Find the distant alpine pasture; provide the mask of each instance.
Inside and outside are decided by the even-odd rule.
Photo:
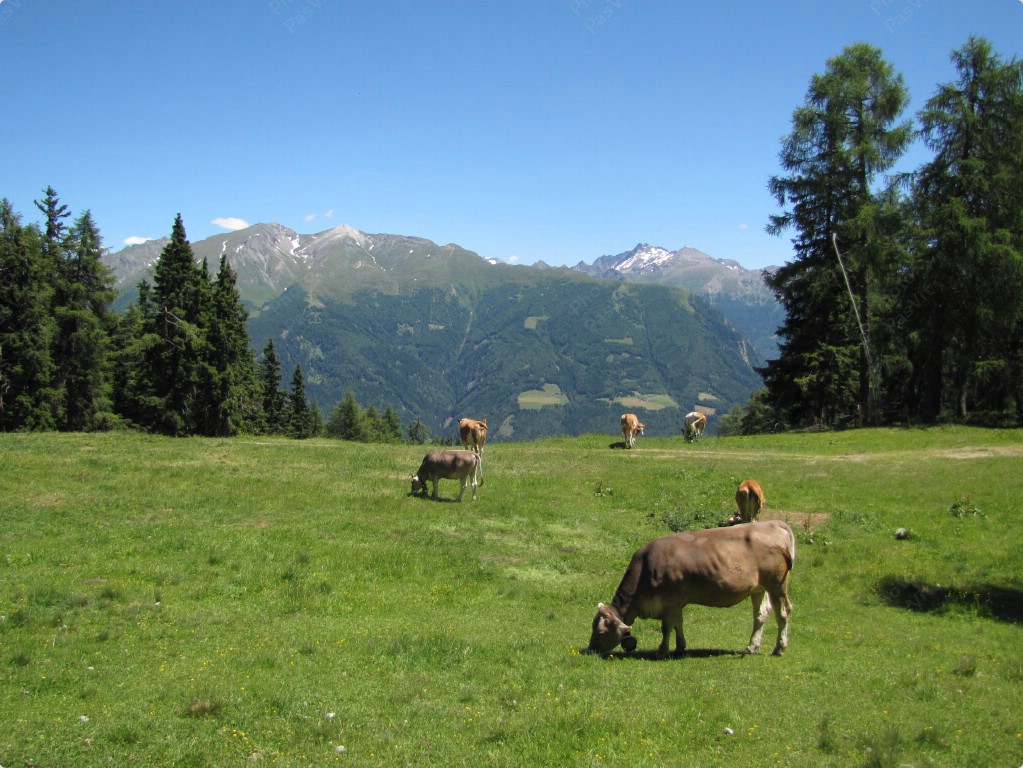
[[[215,265],[224,253],[237,276],[237,290],[250,312],[250,344],[257,352],[272,338],[285,376],[300,365],[309,397],[325,414],[351,389],[361,404],[395,408],[403,423],[420,419],[435,437],[458,439],[458,419],[488,417],[492,442],[589,433],[616,434],[622,412],[640,413],[651,435],[680,435],[684,413],[697,409],[709,415],[712,433],[715,415],[745,403],[762,382],[755,368],[763,364],[777,320],[777,308],[759,274],[688,248],[674,253],[641,245],[632,252],[571,269],[506,265],[451,244],[442,246],[421,238],[361,232],[346,225],[306,236],[276,224],[261,224],[191,244],[196,258]],[[115,306],[121,310],[134,300],[139,282],[147,278],[166,241],[156,240],[105,255],[118,281],[120,296]],[[697,280],[681,290],[683,273]]]

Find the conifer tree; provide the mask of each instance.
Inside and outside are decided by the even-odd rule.
[[[261,431],[267,434],[282,434],[287,432],[286,408],[287,402],[287,393],[281,388],[282,370],[272,339],[268,339],[263,351],[263,356],[258,365],[258,394],[261,401]]]
[[[403,437],[400,420],[396,412],[389,403],[386,407],[381,420],[381,433],[385,442],[400,442]]]
[[[300,366],[296,366],[293,376],[291,389],[288,394],[287,415],[290,436],[297,439],[305,439],[313,436],[313,419],[306,395],[304,381]]]
[[[49,280],[52,273],[42,248],[42,238],[36,228],[22,226],[20,217],[13,210],[8,200],[2,199],[0,203],[0,431],[52,429],[55,425],[56,394],[52,388],[53,370],[51,347],[54,330],[50,314],[52,291]]]
[[[904,300],[914,311],[912,352],[915,388],[919,395],[921,415],[928,420],[943,414],[967,418],[972,410],[1023,412],[1023,204],[1023,62],[1001,60],[985,39],[973,37],[951,56],[958,80],[940,86],[921,111],[922,137],[936,155],[918,171],[914,190],[923,231],[913,270],[916,279],[909,284]],[[913,301],[916,296],[930,297],[928,301]]]
[[[76,431],[96,429],[109,420],[111,394],[108,361],[111,343],[109,333],[112,326],[108,308],[114,297],[114,279],[110,270],[101,260],[103,249],[101,237],[90,211],[86,210],[75,221],[69,233],[68,245],[57,265],[59,275],[54,306],[56,333],[53,356],[55,367],[60,373],[58,378],[62,404],[57,428]]]
[[[348,389],[342,399],[334,408],[328,420],[326,427],[327,435],[338,439],[361,442],[369,442],[369,429],[367,423],[366,416],[357,400],[353,389]]]
[[[242,304],[236,286],[236,275],[222,254],[216,282],[211,286],[211,294],[205,325],[204,365],[206,384],[206,403],[203,434],[213,436],[229,436],[254,423],[257,403],[254,360],[250,350],[247,327],[248,313]]]
[[[418,418],[414,421],[409,423],[407,431],[407,438],[409,443],[417,445],[422,445],[429,441],[430,437],[430,433],[428,427],[422,423]]]
[[[909,100],[903,82],[875,47],[860,43],[846,48],[843,54],[828,61],[826,73],[813,77],[805,104],[794,112],[792,132],[783,143],[780,161],[789,175],[771,178],[769,186],[781,206],[790,206],[783,214],[772,216],[768,231],[775,234],[794,229],[795,259],[765,278],[788,313],[781,334],[780,356],[761,371],[774,405],[796,424],[834,424],[843,416],[859,411],[874,421],[877,383],[869,355],[874,294],[881,282],[879,275],[893,247],[887,198],[875,193],[876,177],[891,167],[905,149],[912,135],[909,122],[895,123]],[[836,247],[844,254],[844,264],[837,260]]]
[[[155,266],[150,310],[147,314],[146,333],[156,341],[146,344],[143,374],[147,380],[145,388],[155,401],[156,411],[148,416],[153,420],[146,426],[171,435],[195,434],[203,416],[196,410],[201,407],[202,377],[200,363],[205,341],[201,324],[204,287],[209,283],[208,277],[201,274],[185,232],[182,219],[179,213],[172,228],[171,240],[163,250]]]

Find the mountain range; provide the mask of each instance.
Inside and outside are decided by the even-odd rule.
[[[779,308],[758,273],[688,248],[673,252],[647,245],[572,268],[507,265],[454,245],[439,245],[423,238],[361,232],[346,225],[308,236],[271,222],[191,243],[195,256],[215,270],[223,253],[237,274],[237,288],[250,313],[249,331],[253,349],[260,350],[272,338],[288,382],[294,366],[301,366],[308,395],[327,414],[349,388],[363,405],[394,406],[405,424],[418,417],[434,434],[454,435],[460,416],[488,417],[492,439],[524,439],[616,430],[620,412],[635,411],[652,434],[678,434],[683,414],[695,408],[713,415],[745,401],[761,381],[753,368],[773,353]],[[161,238],[106,255],[121,290],[116,306],[122,308],[135,299],[139,280],[147,279],[167,240]]]

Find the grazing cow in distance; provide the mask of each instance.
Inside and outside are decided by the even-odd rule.
[[[767,503],[761,486],[754,480],[745,480],[739,486],[735,496],[738,509],[738,519],[734,522],[750,522],[758,520],[761,507]]]
[[[459,426],[460,438],[463,445],[467,450],[472,444],[472,450],[481,455],[486,441],[488,428],[486,418],[479,420],[464,418],[459,421]]]
[[[760,648],[765,622],[773,604],[776,608],[778,635],[773,655],[782,655],[788,644],[789,618],[793,609],[787,594],[795,556],[795,539],[789,526],[781,521],[765,521],[730,527],[682,532],[656,539],[643,546],[633,556],[610,605],[600,604],[593,620],[589,650],[606,655],[621,643],[630,651],[636,646],[631,635],[632,623],[638,618],[661,619],[662,640],[657,652],[659,659],[667,656],[672,629],[676,636],[676,655],[684,654],[686,646],[683,631],[683,609],[688,603],[716,607],[731,607],[750,596],[753,608],[753,630],[746,652],[753,653]]]
[[[426,495],[426,485],[428,481],[433,483],[432,498],[438,499],[438,483],[440,479],[455,479],[460,481],[461,485],[456,501],[460,501],[471,478],[472,492],[472,499],[476,501],[478,485],[482,485],[482,460],[480,455],[473,451],[465,450],[436,450],[428,453],[424,458],[416,474],[412,476],[412,495],[421,492]]]
[[[707,420],[704,414],[695,411],[687,414],[684,421],[684,431],[685,439],[691,441],[698,439],[702,436],[706,426]]]
[[[636,415],[630,413],[621,415],[621,431],[626,448],[634,447],[636,434],[644,434],[645,425],[639,421]]]

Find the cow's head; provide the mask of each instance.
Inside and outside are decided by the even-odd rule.
[[[426,487],[425,483],[419,479],[418,475],[412,475],[411,482],[412,494],[418,493],[421,491],[425,491]]]
[[[593,620],[591,637],[588,645],[589,650],[603,655],[609,653],[622,642],[625,637],[630,636],[631,626],[625,624],[616,610],[612,607],[599,602],[596,615]]]
[[[637,426],[638,432],[641,435],[645,434],[644,433],[645,425],[642,423],[637,422]]]

